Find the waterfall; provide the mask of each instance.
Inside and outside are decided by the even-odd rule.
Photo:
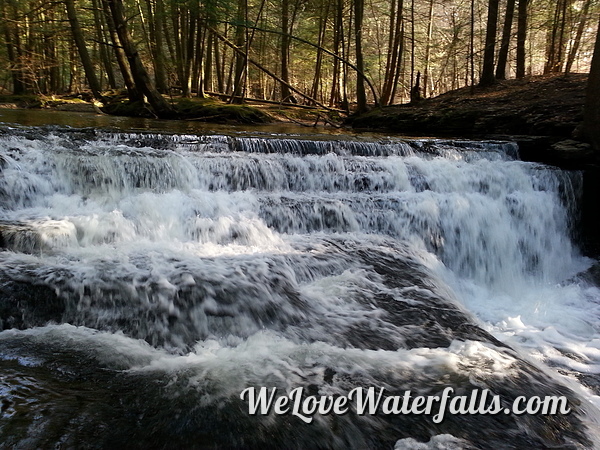
[[[512,448],[598,444],[591,421],[598,404],[600,291],[577,275],[590,265],[572,242],[582,175],[519,160],[516,144],[426,139],[266,136],[178,135],[66,129],[4,128],[0,134],[0,334],[0,393],[6,401],[0,421],[0,440],[14,445],[92,442],[102,448],[114,445],[246,448],[415,448],[425,442],[445,448],[498,448],[509,437]],[[502,397],[503,406],[520,395],[565,395],[575,411],[567,416],[451,415],[438,424],[420,415],[317,415],[310,425],[290,415],[251,415],[240,395],[245,388],[262,386],[289,392],[299,386],[317,395],[341,395],[357,387],[384,387],[388,392],[438,395],[448,386],[461,393],[487,388]],[[68,391],[82,400],[73,405]]]

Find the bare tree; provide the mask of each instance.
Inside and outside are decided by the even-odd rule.
[[[486,36],[484,53],[482,73],[479,85],[482,86],[487,86],[491,85],[495,82],[494,71],[494,62],[496,39],[498,16],[499,0],[489,0],[488,7],[488,13],[486,31]]]
[[[101,97],[101,87],[97,77],[96,72],[88,51],[80,24],[77,15],[74,0],[65,0],[67,14],[71,28],[72,35],[78,51],[88,83],[95,98],[100,99]]]
[[[138,90],[146,96],[156,115],[161,118],[172,118],[177,115],[175,111],[157,90],[149,76],[143,64],[139,53],[134,44],[128,29],[123,7],[122,0],[106,0],[111,12],[112,17],[120,43],[127,58],[131,72]]]
[[[571,70],[579,49],[584,31],[587,25],[589,17],[589,12],[592,0],[585,0],[583,7],[579,16],[579,23],[577,29],[575,38],[570,49],[565,67],[565,73],[569,73]]]
[[[501,43],[498,55],[498,58],[496,70],[496,78],[501,80],[506,78],[506,68],[509,50],[515,6],[515,0],[507,0],[506,10]]]
[[[516,78],[520,79],[525,76],[525,55],[526,57],[525,46],[527,37],[528,15],[528,10],[529,0],[519,0],[518,9],[517,47],[516,56]]]
[[[584,136],[592,145],[598,158],[600,155],[600,68],[600,23],[596,36],[595,47],[588,79],[586,94],[586,100],[584,110],[584,115],[583,132]]]
[[[355,26],[355,41],[356,61],[356,65],[361,73],[364,73],[364,64],[362,44],[363,19],[364,15],[364,0],[354,0]],[[367,109],[367,102],[364,78],[358,74],[357,79],[356,95],[357,99],[357,112],[365,112]]]

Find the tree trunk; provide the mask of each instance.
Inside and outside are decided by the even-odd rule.
[[[203,91],[214,91],[213,86],[213,59],[214,35],[211,33],[207,33],[206,43],[206,47],[203,80]]]
[[[9,67],[12,77],[14,95],[21,95],[27,93],[26,85],[20,65],[19,57],[21,52],[19,41],[19,31],[16,11],[16,7],[12,2],[0,0],[0,6],[2,17],[2,25],[4,29],[5,44],[10,65]],[[14,13],[11,17],[9,13],[9,5]]]
[[[199,16],[197,20],[196,45],[193,75],[193,88],[196,89],[196,97],[205,98],[204,80],[205,62],[206,38],[206,27],[202,27],[201,23]]]
[[[141,58],[132,40],[128,29],[126,23],[123,7],[122,0],[106,0],[110,8],[118,36],[128,61],[136,86],[147,98],[154,111],[159,118],[173,118],[177,115],[175,111],[156,89],[151,80],[141,60]]]
[[[53,39],[53,30],[48,30],[44,32],[44,52],[46,63],[49,82],[49,91],[52,93],[58,93],[60,88],[60,83],[59,62],[57,52],[57,47],[55,39]],[[47,20],[51,23],[55,22],[55,10],[49,10],[48,13]],[[100,48],[106,50],[104,46]]]
[[[362,33],[364,10],[364,0],[354,0],[355,24],[355,41],[356,65],[361,73],[364,73],[364,66],[362,46]],[[357,75],[357,85],[356,89],[357,105],[357,113],[367,112],[367,101],[363,76]]]
[[[165,61],[163,47],[163,32],[162,27],[164,12],[164,7],[161,0],[157,0],[154,6],[151,0],[147,0],[149,37],[153,63],[154,67],[156,88],[160,93],[168,93],[168,85],[165,65]]]
[[[546,63],[544,69],[544,73],[556,73],[561,71],[563,63],[565,46],[565,35],[568,0],[560,0],[557,1],[552,24],[552,29],[548,36]]]
[[[183,96],[188,96],[185,90],[186,83],[185,70],[185,52],[186,48],[184,44],[184,37],[187,32],[187,22],[184,17],[185,15],[181,10],[180,6],[176,4],[172,4],[171,18],[173,26],[173,36],[175,56],[174,60],[180,89]]]
[[[84,70],[89,85],[95,98],[100,99],[101,97],[101,87],[95,72],[95,69],[90,57],[77,16],[75,7],[74,0],[65,0],[67,14],[71,28],[71,30]]]
[[[337,0],[336,3],[333,36],[333,51],[334,55],[339,56],[340,52],[340,47],[343,41],[343,33],[342,29],[343,25],[343,0]],[[332,85],[330,93],[329,106],[333,106],[341,103],[341,89],[340,85],[341,73],[341,62],[336,58],[334,62],[332,73]]]
[[[385,105],[393,103],[393,92],[395,92],[398,79],[399,69],[401,65],[402,53],[403,23],[403,0],[399,0],[396,8],[396,1],[393,0],[390,8],[390,32],[388,42],[388,52],[386,64],[386,69],[384,79],[384,85],[382,90],[380,102]]]
[[[321,74],[322,70],[323,52],[321,48],[317,49],[317,54],[315,66],[315,74],[313,79],[311,95],[314,99],[318,98],[322,81],[322,76]],[[318,42],[318,46],[322,48],[324,41],[329,12],[329,2],[325,8],[321,2],[320,8],[319,27]]]
[[[109,5],[108,0],[102,0],[102,2],[108,29],[110,35],[118,65],[120,70],[128,93],[128,97],[130,101],[143,101],[143,96],[136,86],[134,79],[128,64],[126,56],[120,43],[116,28]]]
[[[247,71],[247,53],[243,51],[241,53],[236,51],[235,58],[234,79],[231,102],[234,103],[241,103],[245,93],[244,73]],[[236,21],[237,20],[238,24],[235,31],[235,44],[240,49],[245,48],[246,40],[246,30],[242,24],[246,23],[247,9],[247,0],[238,0]]]
[[[400,76],[402,72],[402,58],[404,54],[404,40],[405,32],[404,23],[402,20],[402,23],[398,45],[398,58],[396,66],[392,88],[391,96],[389,100],[390,105],[394,103],[397,89],[400,80]]]
[[[186,25],[187,34],[185,44],[185,56],[182,86],[182,95],[185,97],[191,97],[192,92],[193,72],[193,67],[195,58],[196,40],[196,35],[197,15],[195,9],[190,9],[186,15],[187,21],[187,27]]]
[[[579,22],[574,41],[568,55],[566,64],[565,69],[565,73],[570,73],[572,67],[577,55],[583,34],[587,25],[589,11],[591,4],[591,0],[586,0],[584,4],[583,8],[579,17]]]
[[[563,67],[565,52],[566,54],[566,43],[565,38],[567,31],[567,10],[572,0],[563,0],[562,16],[559,29],[559,35],[558,40],[557,51],[556,72],[561,72]]]
[[[474,89],[475,83],[475,51],[474,47],[475,35],[475,0],[471,0],[470,9],[470,28],[469,51],[470,73],[470,84],[472,89]]]
[[[430,72],[429,68],[430,60],[430,51],[432,34],[433,26],[433,0],[430,0],[429,7],[428,19],[427,32],[426,43],[425,58],[423,80],[423,97],[427,97],[428,93],[428,87]]]
[[[488,13],[486,31],[486,37],[484,55],[482,73],[479,85],[482,86],[487,86],[491,85],[495,82],[494,71],[494,62],[498,14],[499,0],[489,0],[488,9]]]
[[[116,89],[117,86],[114,72],[107,45],[105,33],[101,13],[101,9],[98,0],[93,0],[94,20],[97,38],[100,44],[100,57],[105,70],[109,86],[112,89]]]
[[[217,81],[217,89],[219,93],[225,93],[225,88],[223,72],[224,74],[224,66],[222,65],[222,61],[220,49],[218,40],[215,35],[214,43],[215,65],[215,69]]]
[[[415,0],[411,0],[411,52],[410,83],[411,88],[414,84],[415,70]]]
[[[348,38],[346,39],[345,29],[351,30],[354,19],[354,8],[351,6],[348,14],[347,27],[342,26],[342,39],[341,43],[342,57],[348,59],[351,53],[350,51],[352,44],[352,40],[350,37],[350,31],[348,31]],[[350,110],[350,102],[348,93],[349,79],[349,71],[347,65],[342,65],[342,78],[341,82],[342,104],[344,109],[349,112]]]
[[[517,40],[516,63],[516,79],[522,79],[525,75],[525,65],[526,55],[525,46],[527,37],[528,15],[528,6],[529,0],[519,0],[518,9],[518,19]]]
[[[496,71],[496,78],[502,80],[506,79],[506,68],[510,43],[515,5],[515,0],[507,0],[505,19],[503,29],[501,44],[498,56]]]
[[[597,157],[600,157],[600,24],[597,32],[594,52],[593,56],[587,85],[585,106],[584,109],[584,115],[583,132],[585,139],[589,141],[592,145]]]
[[[290,40],[288,36],[289,34],[289,0],[282,0],[281,21],[281,31],[282,29],[280,54],[281,60],[281,79],[285,81],[285,83],[289,84],[289,54]],[[281,101],[290,101],[291,93],[286,84],[281,84]]]

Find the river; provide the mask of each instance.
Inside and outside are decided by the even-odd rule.
[[[581,174],[519,160],[517,144],[505,142],[404,138],[282,126],[242,129],[185,122],[163,122],[66,113],[0,110],[0,448],[395,448],[399,449],[520,448],[591,448],[600,446],[600,290],[585,276],[593,261],[582,256],[573,238],[581,192]],[[532,414],[510,408],[550,396],[563,396],[571,413]],[[438,414],[445,391],[453,398],[477,396],[478,411],[446,411],[443,419]],[[433,410],[390,411],[391,401],[417,397],[432,403]],[[279,406],[252,411],[251,391],[259,395],[263,387]],[[372,411],[359,409],[380,394],[390,401]],[[348,399],[348,408],[325,410],[325,400]]]

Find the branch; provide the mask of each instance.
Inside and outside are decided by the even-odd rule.
[[[315,99],[305,94],[292,86],[257,62],[249,58],[247,54],[213,28],[209,27],[208,29],[215,34],[216,37],[222,41],[236,52],[244,56],[246,60],[271,77],[280,83],[286,85],[289,89],[306,99],[327,110],[334,110],[330,108],[319,102]]]
[[[360,76],[362,77],[369,87],[373,95],[375,106],[379,106],[379,101],[374,87],[368,78],[363,72],[359,70],[357,66],[329,50],[319,45],[299,37],[290,34],[275,30],[271,30],[245,24],[237,25],[254,30],[286,36],[316,48],[324,52],[350,67]],[[221,22],[231,25],[234,24],[230,22]]]

